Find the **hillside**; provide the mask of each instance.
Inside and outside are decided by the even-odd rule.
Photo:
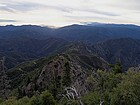
[[[6,60],[6,67],[9,68],[13,67],[18,64],[24,61],[25,61],[38,58],[45,56],[47,56],[52,55],[57,53],[55,52],[59,52],[59,48],[60,50],[63,46],[68,44],[68,42],[64,41],[66,40],[55,38],[51,38],[44,40],[37,39],[26,37],[22,37],[18,38],[4,39],[0,39],[0,55],[1,57],[5,56]]]
[[[86,87],[86,83],[85,81],[88,76],[94,71],[94,72],[99,69],[104,69],[102,70],[108,69],[108,63],[104,61],[96,56],[92,55],[70,54],[62,54],[47,58],[43,58],[41,59],[23,63],[10,70],[9,69],[8,76],[11,81],[11,86],[14,93],[16,90],[16,95],[18,95],[18,97],[22,97],[26,95],[30,97],[34,94],[39,91],[40,92],[46,89],[50,90],[51,93],[55,96],[62,92],[65,87],[72,86],[76,87],[76,90],[77,88],[79,94],[84,94],[89,91],[88,90]],[[56,89],[58,90],[53,90]]]
[[[139,50],[140,48],[140,40],[129,38],[113,39],[101,42],[99,42],[95,44],[85,44],[85,43],[80,41],[78,42],[71,42],[58,38],[49,38],[45,40],[36,39],[27,37],[22,37],[20,38],[4,39],[0,39],[0,55],[1,57],[5,56],[6,60],[5,64],[7,68],[11,68],[22,62],[30,60],[35,59],[46,56],[50,56],[55,54],[66,53],[64,52],[71,53],[79,53],[88,55],[89,54],[95,54],[100,57],[101,57],[106,61],[112,64],[113,64],[117,61],[120,61],[124,68],[127,69],[130,67],[137,66],[140,64],[139,56],[140,52]]]
[[[137,40],[129,38],[123,38],[121,39],[114,39],[98,43],[92,46],[93,52],[97,54],[99,56],[100,56],[110,63],[114,64],[116,61],[120,61],[123,66],[123,67],[127,68],[135,66],[137,67],[140,63],[140,40]]]
[[[108,63],[103,60],[97,56],[88,54],[89,55],[74,54],[59,54],[58,55],[27,62],[21,64],[12,69],[7,72],[7,77],[10,77],[4,82],[6,87],[0,88],[0,92],[6,89],[9,85],[10,87],[9,93],[4,93],[3,96],[9,95],[13,97],[9,98],[8,96],[8,99],[0,102],[0,105],[21,105],[25,104],[32,105],[47,105],[45,104],[54,105],[95,105],[104,103],[106,105],[121,105],[119,104],[131,105],[133,102],[135,105],[139,105],[140,102],[138,98],[140,94],[137,90],[140,88],[139,81],[140,75],[139,68],[133,68],[125,73],[118,73],[113,71],[120,66],[119,65],[113,66],[116,67],[112,69],[108,67]],[[9,83],[6,81],[10,81]],[[1,83],[1,77],[0,80]]]

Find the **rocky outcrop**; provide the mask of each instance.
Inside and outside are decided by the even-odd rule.
[[[41,73],[38,79],[37,83],[39,86],[40,87],[44,88],[46,87],[51,88],[49,87],[53,84],[55,88],[60,88],[61,91],[62,89],[63,91],[64,87],[72,86],[76,87],[79,93],[82,94],[86,92],[87,91],[85,81],[88,75],[84,70],[81,65],[79,65],[74,59],[73,61],[71,60],[66,59],[64,56],[59,56],[58,58],[54,59],[54,60],[49,62],[44,68]]]
[[[22,84],[18,89],[19,94],[19,98],[24,96],[26,95],[30,97],[34,94],[41,92],[47,89],[48,90],[55,96],[64,92],[64,89],[67,87],[75,87],[79,95],[82,95],[89,91],[89,85],[87,88],[87,84],[86,81],[88,77],[94,69],[95,71],[98,69],[107,69],[108,65],[108,63],[101,59],[95,56],[91,55],[91,56],[81,55],[76,55],[60,54],[50,59],[45,63],[43,68],[40,72],[38,76],[35,80],[29,81],[31,80],[27,78],[25,79],[29,82],[24,85]],[[88,58],[88,62],[87,60]]]

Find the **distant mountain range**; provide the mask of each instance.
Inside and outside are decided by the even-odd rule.
[[[1,26],[0,29],[0,38],[12,38],[24,36],[32,38],[42,39],[46,39],[52,37],[56,37],[64,39],[70,41],[81,41],[93,43],[100,41],[106,40],[109,39],[120,38],[124,38],[128,37],[136,39],[140,39],[140,27],[135,25],[111,24],[99,24],[92,23],[94,24],[78,25],[77,24],[63,27],[59,28],[53,28],[36,26],[34,25],[35,26],[30,25],[16,26],[8,25],[10,26]]]
[[[63,27],[59,28],[54,28],[44,27],[32,25],[14,26],[12,25],[4,26],[0,26],[0,56],[5,56],[6,58],[6,67],[9,68],[13,67],[21,62],[46,56],[49,56],[61,53],[70,52],[68,53],[75,52],[75,53],[79,52],[83,54],[88,54],[88,53],[97,55],[105,60],[110,63],[114,63],[116,60],[120,60],[124,67],[129,68],[127,67],[136,66],[140,63],[140,39],[140,27],[135,25],[112,24],[93,23],[89,23],[91,24],[77,25],[78,24]]]

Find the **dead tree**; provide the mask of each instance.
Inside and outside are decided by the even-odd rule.
[[[73,86],[71,87],[67,87],[64,89],[66,92],[66,94],[62,94],[62,96],[68,100],[79,100],[77,101],[81,104],[79,105],[83,105],[83,103],[80,98],[80,96],[77,91],[75,87]]]

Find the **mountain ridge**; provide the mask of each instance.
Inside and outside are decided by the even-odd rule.
[[[21,36],[25,36],[33,38],[42,39],[42,40],[45,39],[52,37],[61,38],[70,41],[78,41],[80,40],[86,42],[95,43],[99,41],[103,41],[108,39],[117,38],[124,38],[128,37],[138,39],[136,38],[140,39],[140,26],[133,25],[119,24],[99,24],[91,26],[87,25],[83,25],[73,24],[75,25],[71,25],[58,28],[52,28],[39,26],[33,25],[11,26],[1,26],[0,29],[0,38],[9,38]]]

